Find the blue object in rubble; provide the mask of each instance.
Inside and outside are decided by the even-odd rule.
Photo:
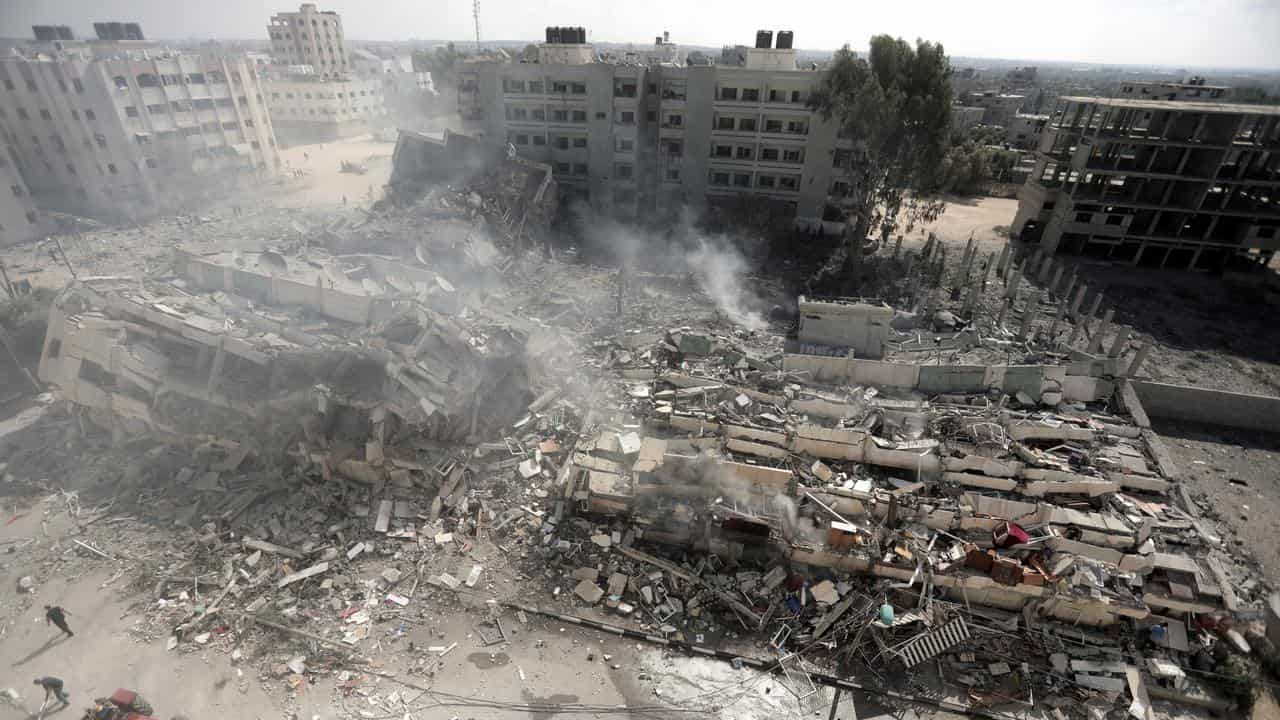
[[[892,605],[885,603],[880,606],[879,610],[881,622],[885,625],[892,626],[894,621],[894,609]]]

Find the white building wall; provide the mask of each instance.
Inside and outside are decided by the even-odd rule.
[[[288,79],[269,79],[264,82],[264,91],[277,135],[282,142],[295,143],[319,142],[364,133],[384,122],[387,114],[382,81],[376,78],[331,81]]]

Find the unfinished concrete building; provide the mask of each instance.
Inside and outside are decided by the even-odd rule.
[[[1063,251],[1148,267],[1217,269],[1236,259],[1265,264],[1280,246],[1280,207],[1275,193],[1280,184],[1280,107],[1206,102],[1084,97],[1063,97],[1041,137],[1034,171],[1021,189],[1013,233],[1051,253]]]

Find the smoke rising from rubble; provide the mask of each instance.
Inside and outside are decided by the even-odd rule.
[[[768,325],[761,311],[765,303],[747,288],[745,282],[749,273],[747,260],[732,240],[724,235],[706,235],[696,227],[687,209],[679,224],[665,235],[621,223],[611,218],[599,216],[582,202],[572,207],[589,251],[603,254],[613,263],[626,270],[690,275],[703,293],[714,302],[719,312],[732,322],[752,331],[764,330]]]

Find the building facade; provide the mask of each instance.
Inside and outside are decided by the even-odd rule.
[[[1116,98],[1062,97],[1040,138],[1035,169],[1019,192],[1019,207],[1012,230],[1051,253],[1065,251],[1142,266],[1216,270],[1234,259],[1268,262],[1280,245],[1280,106]]]
[[[13,146],[16,142],[16,136],[9,128],[9,123],[0,120],[0,247],[31,241],[41,236],[49,225],[38,211],[19,169],[17,152]]]
[[[269,77],[263,81],[264,92],[277,136],[282,143],[293,144],[323,142],[366,133],[384,121],[387,113],[381,79],[361,79],[351,78],[325,81],[313,77],[284,75]]]
[[[1032,150],[1038,146],[1040,137],[1048,123],[1049,116],[1047,115],[1017,113],[1006,127],[1005,143],[1012,148],[1023,150]]]
[[[1008,127],[1023,106],[1026,97],[1020,94],[1012,94],[989,90],[969,93],[965,98],[964,105],[972,107],[982,107],[984,111],[982,122],[984,124]]]
[[[1205,101],[1224,101],[1229,99],[1231,88],[1227,86],[1206,85],[1203,77],[1192,77],[1186,82],[1145,81],[1121,83],[1117,90],[1117,97],[1144,100],[1164,100],[1171,101],[1182,100]]]
[[[139,49],[123,44],[100,44],[90,50],[73,48],[28,50],[0,59],[0,120],[7,128],[10,160],[17,168],[39,208],[119,220],[132,220],[197,204],[223,180],[273,172],[280,165],[272,128],[256,73],[244,56],[213,54],[177,54],[154,48]]]
[[[350,73],[351,68],[340,16],[333,11],[319,11],[314,3],[303,3],[298,12],[282,12],[272,16],[267,29],[271,42],[273,60],[282,65],[311,65],[321,79],[344,78]]]
[[[496,143],[509,144],[519,154],[552,166],[564,197],[588,200],[593,208],[625,218],[653,219],[686,206],[765,209],[773,216],[821,219],[830,193],[842,191],[832,173],[839,159],[835,125],[823,121],[806,107],[810,92],[822,80],[819,72],[797,69],[793,48],[749,47],[740,66],[598,63],[591,45],[548,41],[540,50],[539,57],[557,62],[474,64],[459,73],[459,107],[468,129]]]

